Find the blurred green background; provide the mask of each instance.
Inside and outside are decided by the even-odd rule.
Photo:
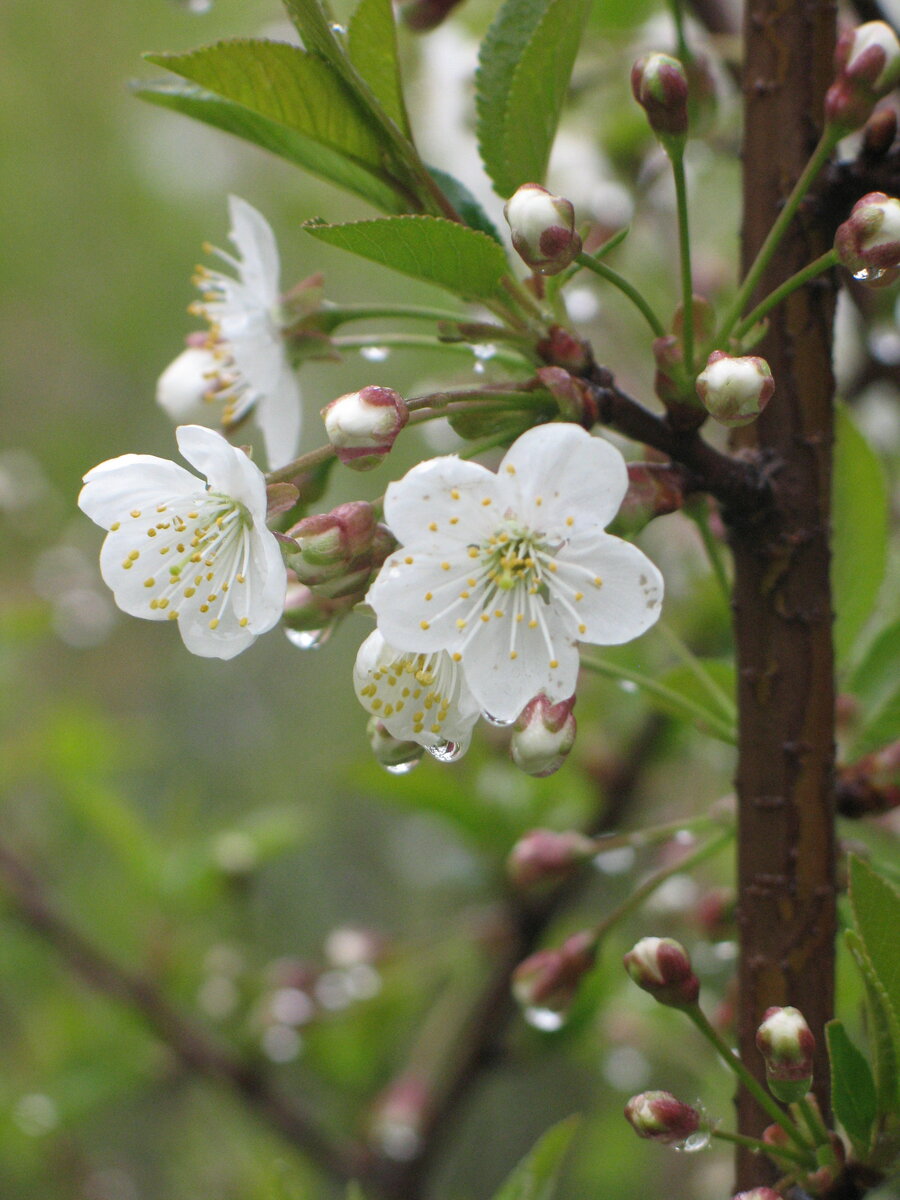
[[[464,762],[448,769],[428,761],[407,779],[393,779],[372,764],[348,674],[367,621],[352,616],[326,648],[300,653],[277,631],[229,664],[190,658],[170,627],[120,617],[95,568],[101,534],[74,507],[82,473],[98,462],[128,451],[175,456],[170,424],[153,402],[155,381],[193,327],[191,273],[204,241],[226,246],[225,195],[234,191],[262,209],[280,238],[285,286],[322,267],[330,299],[413,299],[413,285],[304,240],[298,223],[321,212],[333,219],[366,214],[337,193],[257,151],[128,96],[127,79],[156,73],[139,60],[142,50],[181,50],[225,36],[285,32],[282,13],[266,0],[217,0],[213,6],[158,0],[91,0],[75,5],[6,0],[0,10],[0,128],[2,132],[0,295],[0,556],[1,835],[30,866],[61,913],[109,956],[151,978],[183,1011],[224,1035],[312,1105],[329,1128],[364,1133],[372,1100],[399,1071],[435,1001],[425,1050],[483,978],[505,855],[519,833],[540,823],[564,828],[597,813],[620,751],[648,719],[638,698],[609,684],[580,697],[579,764],[544,782],[510,772],[502,736],[487,729]],[[191,1078],[132,1012],[82,986],[49,947],[0,907],[0,1195],[7,1200],[271,1200],[337,1194],[294,1151],[222,1089]],[[671,1015],[654,1013],[626,984],[617,962],[634,935],[680,931],[699,886],[680,876],[653,918],[617,935],[568,1029],[548,1035],[513,1022],[502,1061],[488,1070],[446,1135],[431,1195],[483,1200],[549,1123],[576,1110],[587,1114],[565,1196],[725,1195],[730,1171],[726,1156],[675,1156],[636,1142],[619,1115],[628,1095],[649,1086],[669,1088],[727,1117],[729,1086]],[[671,819],[728,791],[731,751],[663,726],[627,820]],[[645,540],[670,566],[671,619],[710,656],[728,650],[728,616],[685,521]],[[431,380],[473,382],[476,361],[396,354],[376,369],[357,357],[303,369],[309,448],[321,441],[318,409],[332,397],[370,382],[423,391]],[[420,116],[466,55],[465,26],[421,52],[404,40]],[[618,98],[607,114],[607,151],[621,177],[638,177],[645,140],[617,76]],[[629,893],[629,861],[608,864],[549,938],[555,942]],[[593,326],[602,344],[618,346],[624,382],[646,387],[648,366],[628,360],[636,329],[613,302]],[[699,951],[711,995],[724,994],[735,948],[727,933]],[[372,496],[424,451],[411,438],[363,489]],[[669,659],[665,642],[651,639],[619,660],[651,671]],[[713,187],[705,202],[709,229],[733,229],[734,215]],[[600,24],[626,27],[646,15],[641,6],[607,5]],[[732,156],[698,163],[724,189],[735,179]],[[358,477],[336,478],[329,504],[361,494]],[[652,239],[631,253],[661,267],[669,250]],[[491,17],[489,5],[464,16],[477,34]],[[726,878],[727,854],[700,878]],[[589,60],[583,84],[607,80]],[[652,287],[665,290],[672,281],[658,268]],[[597,310],[589,287],[581,300],[589,317]],[[721,263],[701,263],[715,281]]]

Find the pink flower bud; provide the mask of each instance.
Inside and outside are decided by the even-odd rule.
[[[363,596],[352,595],[339,599],[330,599],[317,594],[304,584],[293,582],[287,588],[283,620],[290,640],[305,649],[323,645],[343,618]]]
[[[576,735],[576,721],[572,712],[576,697],[553,704],[542,692],[530,701],[515,722],[510,745],[512,759],[518,768],[535,777],[545,777],[558,770],[573,747]]]
[[[513,848],[507,861],[507,872],[512,882],[518,887],[524,889],[539,884],[557,882],[569,876],[581,864],[595,855],[596,847],[591,839],[575,831],[558,832],[537,828],[520,839]]]
[[[769,1088],[776,1098],[788,1103],[802,1099],[810,1089],[812,1081],[815,1040],[803,1015],[794,1007],[776,1007],[767,1010],[757,1032],[756,1043],[765,1061]]]
[[[303,519],[283,536],[282,543],[285,560],[301,582],[315,589],[319,594],[333,599],[365,592],[373,572],[378,569],[397,543],[386,527],[376,524],[374,509],[367,502],[348,502],[327,513],[314,515]]]
[[[574,208],[568,200],[554,195],[538,184],[529,183],[521,185],[504,206],[504,214],[511,230],[513,246],[525,263],[541,274],[554,276],[568,266],[581,251],[581,238],[574,229]]]
[[[900,200],[879,192],[872,192],[862,197],[854,206],[849,217],[837,230],[834,245],[841,263],[859,281],[882,285],[892,282],[900,272]]]
[[[713,417],[722,424],[731,427],[743,426],[755,420],[763,410],[774,392],[775,384],[769,367],[765,360],[757,356],[734,357],[715,350],[709,357],[706,367],[696,380],[696,390],[704,405]]]
[[[878,100],[892,90],[900,78],[900,44],[893,30],[884,21],[873,21],[843,32],[838,41],[835,53],[836,79],[825,96],[825,113],[828,124],[835,125],[845,133],[858,128],[866,122]]]
[[[699,981],[693,971],[689,955],[681,943],[669,938],[647,937],[640,940],[624,957],[624,963],[629,975],[636,984],[649,993],[660,1003],[674,1007],[689,1007],[695,1003],[699,994]]]
[[[539,368],[536,372],[537,377],[558,404],[560,414],[564,420],[575,422],[590,430],[598,419],[598,409],[597,402],[591,390],[587,385],[560,366],[548,366]]]
[[[701,1118],[697,1110],[679,1100],[669,1092],[659,1090],[642,1093],[632,1097],[625,1106],[624,1115],[638,1136],[666,1144],[682,1142],[699,1129]]]
[[[569,372],[578,372],[588,368],[592,360],[591,350],[587,343],[577,338],[562,326],[554,325],[550,327],[548,337],[538,342],[536,348],[542,359],[548,363],[565,368]]]
[[[544,1008],[559,1013],[567,1012],[577,992],[581,979],[593,966],[596,954],[596,943],[593,931],[587,930],[572,935],[558,948],[541,950],[526,958],[515,970],[512,977],[512,989],[514,997],[524,1008]]]
[[[409,419],[409,411],[402,397],[393,389],[376,386],[366,386],[358,392],[341,396],[322,409],[327,435],[341,462],[357,470],[367,470],[377,466],[390,451],[397,436]]]
[[[632,536],[640,531],[653,519],[679,510],[684,504],[683,475],[679,469],[668,463],[644,462],[627,463],[629,484],[628,490],[613,524],[609,529],[618,536]]]
[[[663,53],[653,53],[636,60],[631,72],[631,85],[635,99],[646,111],[649,124],[668,150],[669,145],[683,147],[688,127],[688,81],[681,63],[676,59]]]

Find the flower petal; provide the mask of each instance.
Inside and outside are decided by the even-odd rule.
[[[366,598],[376,614],[379,628],[389,643],[419,652],[431,652],[441,649],[452,651],[460,647],[482,607],[485,588],[480,571],[470,575],[471,561],[467,555],[460,557],[460,547],[450,547],[456,550],[456,557],[441,558],[429,553],[409,553],[407,547],[393,554],[382,567]]]
[[[495,619],[483,625],[462,652],[461,666],[469,687],[485,713],[502,722],[513,722],[536,694],[543,692],[554,703],[572,696],[576,689],[579,661],[577,646],[549,621],[546,630],[530,626],[526,619],[516,631],[515,650],[511,652],[511,632],[509,619]]]
[[[256,421],[262,432],[268,462],[271,470],[276,470],[290,463],[297,456],[301,426],[301,396],[298,382],[290,365],[286,362],[274,388],[257,400]]]
[[[653,625],[660,616],[664,585],[660,572],[641,550],[627,542],[607,534],[598,533],[592,540],[584,539],[576,546],[570,546],[558,558],[554,586],[576,615],[577,636],[580,641],[603,645],[622,644],[640,635]]]
[[[205,475],[212,491],[228,496],[244,505],[256,522],[265,520],[266,506],[265,476],[244,451],[232,446],[220,433],[198,425],[186,425],[176,428],[176,438],[181,455]]]
[[[129,512],[153,509],[163,500],[179,496],[188,497],[203,493],[203,482],[176,463],[155,456],[127,454],[97,465],[84,476],[84,485],[78,499],[78,505],[94,522],[107,530]]]
[[[498,508],[501,494],[496,475],[480,465],[450,455],[419,463],[400,480],[389,485],[385,497],[385,520],[401,544],[413,550],[440,552],[447,542],[459,544],[477,543],[491,532],[501,515]]]
[[[279,298],[280,261],[276,240],[270,225],[258,210],[240,197],[230,194],[228,201],[231,226],[230,237],[241,258],[241,278],[267,308],[277,305]]]
[[[556,531],[560,528],[605,527],[617,513],[628,487],[627,469],[621,453],[607,440],[592,436],[579,426],[569,423],[553,423],[535,427],[520,436],[510,448],[500,465],[498,475],[520,518],[534,528]],[[570,516],[574,524],[566,526]]]

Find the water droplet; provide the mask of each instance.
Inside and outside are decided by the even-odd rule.
[[[389,357],[391,352],[389,348],[382,346],[367,346],[360,349],[360,356],[370,362],[385,362]]]
[[[488,343],[486,344],[476,344],[472,346],[472,351],[477,360],[488,361],[496,355],[498,349],[494,344]]]
[[[565,1016],[557,1011],[543,1007],[531,1006],[524,1009],[523,1014],[525,1021],[534,1028],[544,1032],[555,1032],[562,1028],[565,1022]]]
[[[332,631],[331,626],[318,630],[295,630],[286,628],[284,632],[290,643],[301,650],[313,650],[318,649],[325,645],[331,637]]]
[[[464,750],[460,744],[448,740],[433,746],[426,747],[428,753],[438,761],[443,762],[453,762],[462,757]]]
[[[701,1128],[688,1136],[683,1142],[674,1144],[672,1148],[687,1153],[692,1153],[704,1150],[710,1145],[711,1135],[710,1130]]]
[[[859,281],[868,282],[874,282],[879,280],[885,276],[888,272],[886,268],[872,267],[873,268],[864,267],[853,274],[853,278]]]
[[[213,0],[179,0],[180,7],[193,14],[204,14],[210,12],[213,6]]]
[[[331,23],[330,28],[333,33],[338,36],[345,36],[347,33],[347,27],[339,23]]]
[[[417,757],[409,761],[395,764],[382,764],[387,772],[396,776],[401,776],[409,774],[421,762],[421,758]]]
[[[630,680],[621,680],[618,685],[620,689],[627,693],[632,694],[637,692],[638,688],[637,684]]]
[[[406,1123],[397,1121],[386,1123],[380,1131],[378,1139],[385,1155],[392,1160],[399,1162],[408,1162],[415,1158],[421,1146],[421,1139],[414,1127]]]
[[[482,715],[485,721],[490,724],[497,727],[507,727],[513,724],[516,718],[500,718],[484,711]]]

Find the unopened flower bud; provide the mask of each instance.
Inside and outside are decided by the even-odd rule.
[[[504,206],[504,214],[511,230],[513,246],[525,263],[543,275],[556,275],[570,264],[581,251],[582,245],[580,237],[574,228],[574,208],[568,200],[554,195],[538,184],[529,183],[521,185]]]
[[[409,411],[402,397],[393,389],[376,386],[366,386],[358,392],[341,396],[322,409],[327,435],[341,463],[358,470],[367,470],[377,466],[390,451],[397,436],[409,419]]]
[[[736,1194],[732,1200],[783,1200],[782,1194],[768,1187],[759,1187]]]
[[[537,828],[520,839],[513,848],[507,860],[507,871],[510,879],[518,888],[529,888],[537,884],[554,883],[566,878],[581,864],[596,855],[596,848],[592,839],[575,831],[558,832]]]
[[[870,160],[882,158],[891,148],[896,138],[898,123],[897,114],[893,108],[886,107],[876,110],[866,123],[863,133],[862,155]]]
[[[632,1097],[625,1106],[624,1115],[638,1136],[666,1144],[682,1142],[698,1130],[701,1120],[700,1113],[692,1107],[680,1101],[668,1091],[657,1090],[645,1092]]]
[[[663,53],[653,53],[636,60],[631,73],[631,85],[635,99],[646,111],[649,124],[667,151],[683,149],[688,127],[688,81],[681,63],[676,59]]]
[[[370,1120],[369,1139],[382,1151],[386,1158],[399,1162],[408,1162],[413,1159],[421,1148],[423,1128],[432,1102],[426,1078],[409,1072],[394,1079],[384,1091],[375,1099]]]
[[[209,420],[209,401],[215,398],[216,384],[220,364],[212,350],[205,345],[189,345],[164,371],[157,382],[156,401],[176,424],[186,424]]]
[[[396,545],[396,541],[385,527],[376,523],[374,509],[367,502],[348,502],[329,512],[304,518],[281,538],[285,559],[300,581],[331,599],[365,592],[372,573],[379,568]]]
[[[765,1061],[769,1089],[776,1098],[786,1103],[798,1101],[808,1093],[812,1082],[815,1039],[802,1013],[794,1007],[775,1007],[767,1010],[757,1032],[756,1043]]]
[[[515,722],[510,745],[512,759],[520,769],[535,777],[545,777],[558,770],[573,747],[576,735],[576,721],[572,712],[575,702],[575,697],[553,704],[545,694],[541,693],[530,701]]]
[[[367,724],[367,733],[372,752],[377,762],[389,771],[400,773],[413,768],[421,759],[425,752],[424,747],[414,742],[404,741],[393,737],[377,717],[371,716]]]
[[[302,648],[311,648],[323,645],[343,618],[362,597],[353,595],[338,599],[330,599],[316,593],[304,584],[292,582],[288,587],[285,599],[283,619],[290,640]]]
[[[514,997],[525,1008],[549,1009],[557,1013],[568,1012],[582,978],[593,966],[596,954],[596,941],[592,931],[583,931],[572,935],[558,948],[541,950],[526,958],[515,970],[512,977],[512,989]]]
[[[709,357],[706,367],[696,380],[696,390],[708,412],[723,425],[734,427],[749,424],[759,416],[773,394],[775,386],[771,371],[765,360],[756,356],[735,357],[715,350]]]
[[[680,510],[684,503],[683,474],[678,468],[668,463],[644,462],[627,463],[629,484],[627,492],[617,515],[609,530],[617,536],[632,536],[639,532],[653,519]]]
[[[838,40],[835,53],[836,78],[825,96],[825,113],[828,124],[835,126],[844,134],[856,129],[867,121],[879,99],[891,91],[900,79],[900,44],[894,31],[884,21],[871,21],[843,33]]]
[[[695,1003],[699,994],[699,981],[693,971],[690,958],[684,947],[674,939],[653,937],[647,937],[640,940],[624,957],[625,967],[633,981],[644,990],[649,992],[660,1003],[678,1008],[689,1007]]]
[[[882,286],[893,281],[900,272],[900,200],[879,192],[872,192],[862,197],[854,206],[848,219],[840,225],[836,233],[834,246],[842,265],[859,281]]]
[[[591,429],[598,419],[598,407],[596,399],[588,385],[559,366],[546,366],[538,369],[535,374],[557,403],[561,417],[566,420],[578,423],[587,429]]]

